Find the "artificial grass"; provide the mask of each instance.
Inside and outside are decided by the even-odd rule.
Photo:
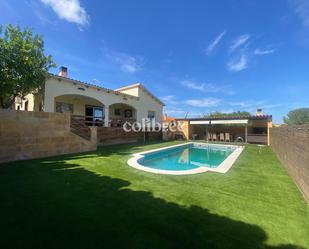
[[[177,142],[146,145],[131,144],[103,147],[92,153],[16,162],[0,165],[0,226],[1,231],[0,248],[75,248],[135,248],[178,248],[225,248],[238,249],[271,248],[275,249],[302,248],[309,248],[309,209],[295,185],[270,148],[266,147],[259,152],[258,146],[248,145],[230,171],[225,174],[207,172],[199,175],[177,176],[157,175],[140,171],[127,166],[126,162],[132,153],[172,144]]]

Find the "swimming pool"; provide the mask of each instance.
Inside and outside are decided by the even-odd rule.
[[[165,174],[180,175],[202,173],[207,171],[211,171],[225,173],[229,170],[240,154],[244,150],[242,146],[199,143],[188,143],[167,147],[135,154],[128,160],[128,164],[133,167],[145,171],[160,174]]]

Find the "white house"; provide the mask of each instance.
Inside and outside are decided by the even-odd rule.
[[[132,122],[137,121],[141,122],[143,118],[155,119],[156,122],[162,122],[163,103],[140,83],[136,83],[113,90],[72,79],[68,77],[67,68],[61,66],[59,75],[50,74],[50,77],[46,80],[44,88],[42,93],[33,94],[29,94],[23,100],[18,99],[15,104],[15,108],[18,110],[56,112],[70,112],[75,117],[85,120],[86,124],[90,125],[107,126],[120,126],[126,121]]]

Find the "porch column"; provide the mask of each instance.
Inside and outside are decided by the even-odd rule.
[[[45,96],[44,99],[44,105],[43,103],[44,107],[44,112],[56,112],[55,107],[55,97],[53,96]]]
[[[109,105],[105,105],[104,108],[104,116],[105,114],[104,122],[104,126],[107,127],[109,126]]]

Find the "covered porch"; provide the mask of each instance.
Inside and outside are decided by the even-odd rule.
[[[55,97],[55,112],[66,113],[70,113],[72,116],[72,120],[76,121],[80,121],[89,126],[104,126],[104,117],[105,119],[104,109],[105,107],[103,103],[96,99],[87,96],[79,95],[64,95]]]
[[[86,96],[80,95],[63,95],[55,97],[55,104],[54,108],[55,112],[66,113],[70,113],[72,118],[73,122],[80,125],[94,126],[117,127],[121,127],[126,122],[132,123],[136,121],[136,117],[137,113],[136,109],[132,106],[122,103],[117,103],[111,104],[107,103],[103,103],[97,99]]]
[[[248,124],[248,120],[237,120],[237,122],[231,122],[231,120],[224,120],[212,121],[209,120],[205,121],[190,121],[191,139],[196,140],[202,140],[220,142],[247,142],[248,130],[247,126]]]
[[[136,109],[133,107],[127,104],[121,103],[116,103],[109,106],[108,114],[109,116],[109,126],[112,127],[122,127],[125,122],[127,122],[134,123],[136,120]]]
[[[241,142],[248,143],[265,144],[265,145],[269,143],[269,127],[271,122],[268,120],[255,119],[253,116],[252,118],[242,119],[232,119],[200,120],[189,120],[190,134],[189,138],[193,140],[203,140],[217,142]]]

